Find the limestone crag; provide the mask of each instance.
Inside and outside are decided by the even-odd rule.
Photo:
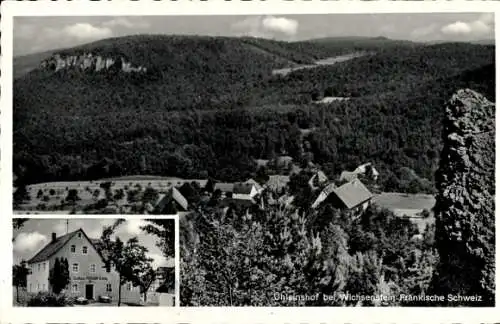
[[[439,192],[436,198],[436,239],[440,256],[438,292],[444,292],[465,295],[477,294],[482,296],[482,302],[486,304],[494,303],[495,235],[495,208],[494,204],[495,186],[495,105],[479,94],[469,89],[457,91],[450,100],[446,108],[443,137],[444,143],[439,171],[437,171],[436,178]]]
[[[134,66],[131,62],[127,62],[123,57],[112,58],[114,57],[105,57],[98,55],[94,55],[91,53],[85,53],[81,55],[73,55],[63,56],[59,54],[55,54],[51,57],[41,62],[40,68],[44,70],[59,71],[65,69],[77,69],[97,72],[103,70],[108,70],[113,67],[118,67],[122,71],[127,73],[132,72],[146,72],[146,68],[142,66]]]

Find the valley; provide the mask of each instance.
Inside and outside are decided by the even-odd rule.
[[[451,42],[428,44],[382,38],[333,38],[288,42],[257,38],[161,35],[135,35],[111,38],[49,53],[37,62],[32,57],[15,60],[13,158],[13,208],[16,214],[68,214],[175,215],[179,219],[181,302],[182,306],[326,306],[325,302],[290,302],[270,298],[277,291],[290,290],[297,294],[348,292],[365,296],[434,293],[448,290],[485,295],[483,305],[494,303],[491,282],[484,277],[492,263],[492,182],[492,155],[486,143],[490,143],[495,95],[495,45]],[[452,249],[448,242],[461,247],[457,260],[476,260],[470,285],[442,284],[436,268],[458,267],[456,262],[441,262]],[[481,253],[470,252],[467,245],[453,241],[453,220],[469,226],[470,219],[477,220],[478,231],[460,231],[481,246]],[[380,306],[369,302],[335,301],[327,306]],[[457,126],[472,125],[489,130],[479,134]],[[465,217],[462,209],[472,214],[475,208],[481,208],[481,217]],[[390,306],[429,306],[429,303],[399,303]],[[472,187],[461,180],[470,175]]]

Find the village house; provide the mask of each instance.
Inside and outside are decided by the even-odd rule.
[[[84,297],[89,300],[98,300],[100,296],[105,296],[110,297],[113,301],[118,301],[119,275],[112,267],[106,268],[106,260],[96,245],[99,240],[91,240],[82,229],[80,229],[59,237],[53,232],[51,241],[26,263],[30,269],[30,273],[27,277],[27,290],[31,293],[43,292],[44,291],[51,292],[52,290],[49,280],[50,269],[54,267],[56,258],[64,258],[68,260],[70,278],[70,282],[65,290],[66,294],[72,297]],[[138,287],[133,287],[132,283],[125,283],[121,289],[121,298],[122,302],[137,303],[141,301],[140,291]]]
[[[368,170],[371,170],[370,173],[371,180],[376,181],[377,181],[379,176],[379,172],[373,167],[371,163],[366,163],[359,166],[353,171],[342,171],[342,172],[340,176],[340,181],[344,181],[348,182],[358,178],[358,175],[366,175],[368,174]]]
[[[186,198],[181,194],[177,188],[172,187],[164,194],[160,194],[156,204],[152,210],[156,214],[175,214],[178,212],[184,212],[188,211],[188,206],[189,204]]]
[[[251,184],[255,187],[255,190],[256,188],[258,194],[261,194],[264,189],[258,182],[253,179],[249,179],[244,183]]]
[[[233,189],[233,194],[232,198],[237,199],[242,199],[249,200],[254,198],[258,193],[258,191],[254,184],[248,183],[235,183]]]
[[[358,209],[365,210],[373,197],[373,195],[359,179],[355,179],[338,187],[333,184],[331,184],[323,189],[323,190],[314,202],[311,207],[315,209],[321,204],[327,202],[331,204],[334,208],[351,210]]]
[[[218,190],[227,197],[228,197],[232,196],[234,189],[234,184],[232,183],[216,183],[214,186],[214,191],[216,191]]]
[[[319,188],[328,183],[328,178],[323,171],[319,170],[314,173],[308,182],[310,188],[314,190]]]

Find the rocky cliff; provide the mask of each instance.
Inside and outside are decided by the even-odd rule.
[[[494,305],[495,277],[495,208],[494,204],[495,186],[495,105],[481,95],[469,89],[456,92],[446,106],[443,137],[444,143],[439,170],[435,173],[439,192],[436,198],[436,242],[440,257],[440,263],[437,270],[434,288],[434,293],[468,296],[477,295],[481,301],[462,302],[458,304],[474,306]]]
[[[49,58],[42,61],[39,67],[43,70],[48,70],[57,71],[65,69],[78,69],[97,72],[103,70],[107,70],[116,67],[127,73],[132,72],[146,72],[146,68],[142,66],[136,66],[122,57],[104,57],[99,55],[95,55],[91,53],[85,53],[81,55],[69,55],[63,56],[59,54],[55,54]]]

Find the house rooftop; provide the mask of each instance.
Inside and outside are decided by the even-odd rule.
[[[355,179],[341,186],[334,189],[333,191],[337,196],[345,205],[349,209],[353,208],[365,202],[373,197],[373,195],[359,179]]]
[[[250,183],[236,183],[235,185],[234,183],[233,192],[235,194],[245,194],[247,195],[251,193],[252,189],[255,185]]]
[[[182,208],[187,211],[188,206],[188,202],[186,198],[181,194],[177,188],[173,187],[169,189],[169,190],[166,194],[160,195],[157,202],[155,207],[154,207],[156,210],[163,211],[167,204],[173,200]]]
[[[81,228],[72,232],[71,232],[59,237],[57,237],[49,243],[37,253],[34,257],[30,259],[27,263],[30,264],[46,261],[47,260],[56,253],[63,247],[79,232],[83,233],[87,238],[104,261],[104,258],[100,250],[96,245],[96,243],[100,244],[100,240],[96,239],[90,239]]]
[[[36,263],[44,261],[48,259],[63,247],[76,233],[80,231],[80,229],[73,232],[64,235],[59,237],[54,241],[52,241],[43,248],[32,258],[27,263]]]
[[[234,184],[232,183],[216,183],[214,186],[214,192],[215,190],[219,190],[222,192],[233,192],[234,190]]]
[[[256,181],[253,179],[248,179],[245,183],[254,185],[257,190],[260,191],[263,189],[261,185]]]

